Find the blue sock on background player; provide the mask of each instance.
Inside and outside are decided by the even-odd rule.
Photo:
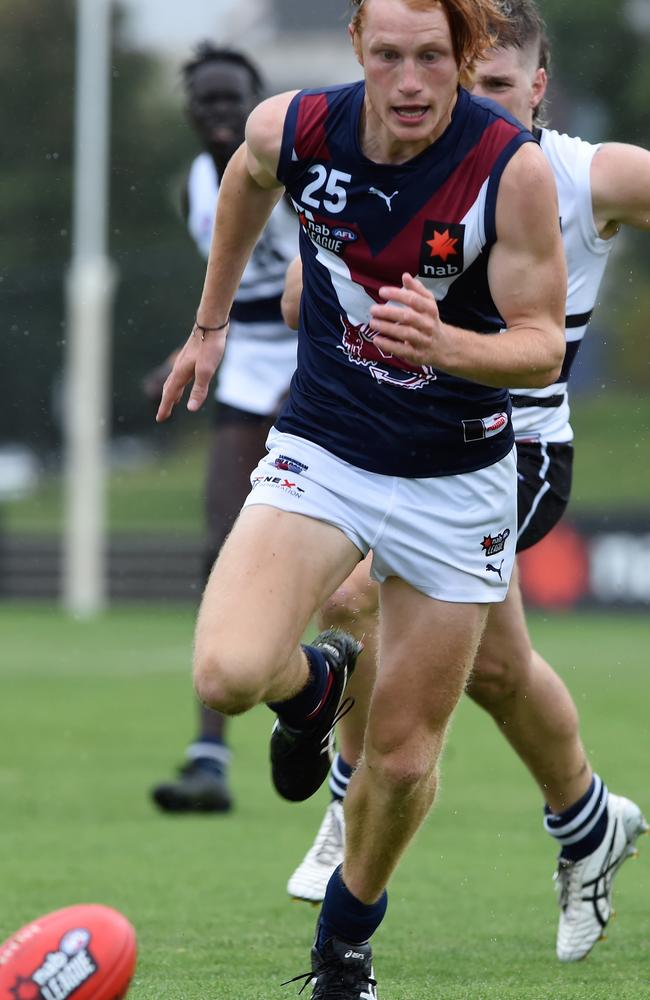
[[[598,775],[594,774],[592,781],[585,795],[569,808],[560,814],[554,814],[550,808],[546,805],[544,824],[546,829],[558,842],[561,846],[560,856],[566,860],[578,861],[590,854],[601,844],[607,828],[608,816],[607,806],[608,800],[608,790]]]

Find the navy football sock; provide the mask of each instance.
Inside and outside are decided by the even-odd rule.
[[[332,875],[327,887],[318,925],[316,946],[319,950],[326,941],[332,937],[336,937],[349,944],[361,944],[366,942],[380,925],[387,910],[387,893],[385,889],[379,900],[373,904],[365,904],[355,897],[344,884],[342,877],[342,866],[339,866]]]
[[[598,775],[594,774],[591,784],[584,796],[561,814],[555,814],[546,805],[544,824],[546,829],[561,845],[560,857],[572,861],[578,861],[594,851],[601,843],[605,835],[608,819],[608,790]]]
[[[349,782],[353,772],[353,767],[342,757],[340,753],[337,753],[332,766],[329,779],[329,788],[332,796],[332,800],[342,801],[346,794]]]
[[[331,687],[333,678],[327,659],[321,650],[312,646],[306,645],[302,647],[306,654],[310,670],[310,675],[305,687],[290,699],[280,702],[268,703],[268,707],[278,715],[288,725],[294,728],[308,728],[317,718],[319,711],[325,703]]]

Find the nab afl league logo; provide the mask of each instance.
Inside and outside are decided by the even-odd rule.
[[[420,254],[419,275],[423,277],[436,278],[452,277],[462,273],[464,264],[464,234],[465,226],[461,224],[429,221],[425,221],[424,226]]]

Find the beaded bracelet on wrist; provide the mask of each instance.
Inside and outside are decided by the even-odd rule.
[[[224,329],[229,325],[230,319],[230,315],[222,324],[215,326],[205,326],[199,323],[196,314],[193,327],[193,332],[199,331],[201,334],[201,338],[202,342],[205,341],[205,334],[209,332],[216,332]]]

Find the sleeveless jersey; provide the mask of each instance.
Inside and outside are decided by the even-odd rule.
[[[599,237],[593,217],[590,171],[592,160],[599,147],[578,138],[543,129],[539,131],[541,147],[553,170],[558,191],[562,236],[568,271],[568,289],[565,321],[567,346],[563,368],[558,382],[551,386],[536,390],[522,389],[512,390],[512,419],[516,440],[541,440],[559,443],[570,442],[574,436],[569,421],[568,383],[572,366],[596,304],[598,291],[615,238],[604,240]]]
[[[283,323],[280,310],[280,301],[284,287],[285,274],[289,263],[298,253],[298,229],[294,215],[282,198],[276,206],[262,235],[255,246],[236,295],[231,315],[232,322],[228,338],[253,337],[260,338],[296,336]],[[207,259],[210,249],[213,225],[219,188],[219,180],[214,162],[209,153],[203,152],[196,157],[190,168],[187,189],[189,206],[188,229],[203,257]]]
[[[532,135],[500,108],[460,90],[449,126],[436,142],[403,165],[375,163],[364,156],[358,139],[365,89],[363,82],[297,93],[287,111],[277,175],[290,194],[299,215],[303,281],[297,371],[292,381],[290,395],[277,423],[278,429],[307,438],[351,464],[379,474],[418,478],[456,474],[485,467],[507,455],[513,444],[508,391],[482,386],[425,366],[413,367],[375,347],[369,311],[382,285],[401,285],[404,270],[418,276],[436,296],[442,321],[481,333],[497,335],[504,325],[490,294],[487,278],[488,253],[495,240],[495,207],[500,176],[511,157]]]

